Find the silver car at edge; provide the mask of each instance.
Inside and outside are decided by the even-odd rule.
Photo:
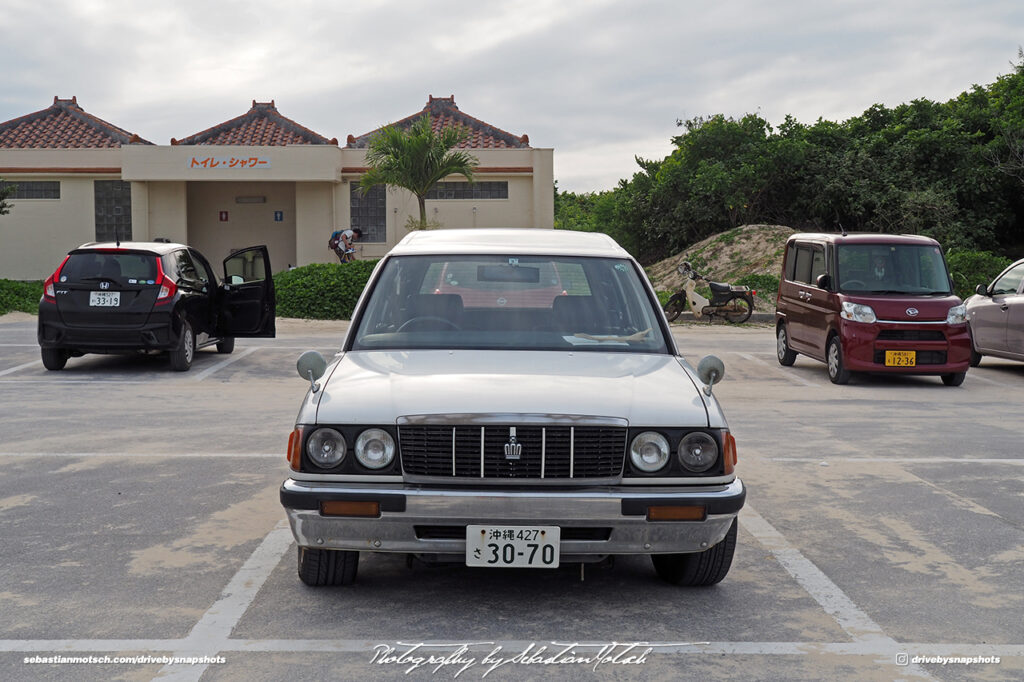
[[[550,230],[487,229],[414,232],[402,240],[376,267],[357,305],[342,348],[329,362],[314,350],[299,358],[298,374],[310,383],[289,442],[290,475],[279,492],[298,546],[298,575],[307,585],[345,585],[355,581],[360,551],[400,553],[433,562],[457,562],[473,567],[553,568],[626,554],[650,554],[656,572],[670,583],[695,586],[717,584],[729,572],[736,544],[736,519],[747,493],[736,473],[736,444],[711,387],[725,374],[721,361],[709,355],[695,368],[682,357],[642,267],[607,235]]]
[[[968,322],[972,338],[971,366],[978,366],[983,356],[989,355],[1014,360],[1024,361],[1024,258],[1010,265],[988,285],[978,284],[976,293],[965,301]]]

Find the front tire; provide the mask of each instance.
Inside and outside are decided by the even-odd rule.
[[[308,586],[314,587],[348,585],[353,583],[357,575],[359,552],[354,551],[318,549],[304,547],[298,547],[298,574],[301,581]]]
[[[217,352],[221,354],[232,354],[235,345],[235,341],[234,337],[226,337],[218,341],[216,345]]]
[[[58,371],[64,368],[69,357],[68,350],[57,348],[41,348],[41,358],[44,366],[47,370],[54,371]]]
[[[847,384],[852,374],[845,367],[842,356],[841,342],[838,336],[833,335],[829,340],[826,351],[826,361],[829,377],[832,383],[839,385]]]
[[[730,569],[735,550],[737,531],[737,522],[734,518],[731,526],[724,539],[716,545],[702,552],[683,554],[661,554],[651,555],[651,560],[659,577],[669,583],[682,586],[699,587],[714,585],[724,579]]]
[[[788,345],[788,336],[785,323],[783,322],[778,325],[777,332],[777,358],[780,365],[789,367],[793,365],[797,356],[796,352],[790,349]]]
[[[190,369],[195,353],[195,338],[191,326],[187,321],[183,321],[178,343],[177,347],[168,353],[172,370],[177,371],[186,371]]]
[[[983,356],[975,350],[972,343],[970,351],[970,356],[969,363],[970,367],[977,367],[980,365]]]
[[[668,321],[671,322],[675,321],[683,311],[685,306],[685,302],[682,296],[678,294],[672,296],[666,304],[664,310]]]
[[[944,374],[941,377],[943,384],[947,386],[960,386],[966,378],[966,372],[961,372],[959,373]]]

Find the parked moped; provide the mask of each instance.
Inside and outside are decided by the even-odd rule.
[[[670,322],[677,319],[688,303],[695,319],[702,319],[706,316],[710,323],[716,315],[731,323],[743,323],[751,317],[754,305],[753,297],[757,293],[748,287],[708,281],[693,269],[689,262],[685,261],[676,268],[683,277],[682,289],[671,296],[664,308],[667,318]],[[710,301],[696,292],[697,282],[705,282],[711,290],[712,297]]]

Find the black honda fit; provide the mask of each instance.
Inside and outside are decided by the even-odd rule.
[[[48,370],[63,370],[69,358],[89,353],[113,353],[167,351],[172,369],[182,372],[190,368],[196,349],[215,344],[219,353],[232,353],[235,337],[275,337],[275,294],[267,247],[256,246],[237,251],[223,261],[224,279],[219,281],[205,257],[187,245],[159,241],[89,243],[72,250],[44,285],[44,293],[39,305],[38,336],[43,364]]]

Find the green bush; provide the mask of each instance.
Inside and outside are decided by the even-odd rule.
[[[961,249],[951,249],[946,255],[947,261],[954,284],[954,290],[957,296],[964,298],[974,294],[976,286],[981,283],[987,285],[1008,266],[1013,262],[1011,259],[985,251],[972,251]]]
[[[373,260],[362,260],[344,264],[312,264],[281,272],[274,276],[277,303],[276,312],[278,317],[317,319],[350,319],[355,305],[377,261]]]
[[[37,313],[39,303],[43,290],[43,281],[19,281],[0,279],[0,315],[13,311],[17,311],[29,313]]]
[[[779,288],[779,278],[773,275],[765,274],[749,274],[737,279],[736,284],[742,286],[747,286],[756,291],[761,292],[777,292]]]

